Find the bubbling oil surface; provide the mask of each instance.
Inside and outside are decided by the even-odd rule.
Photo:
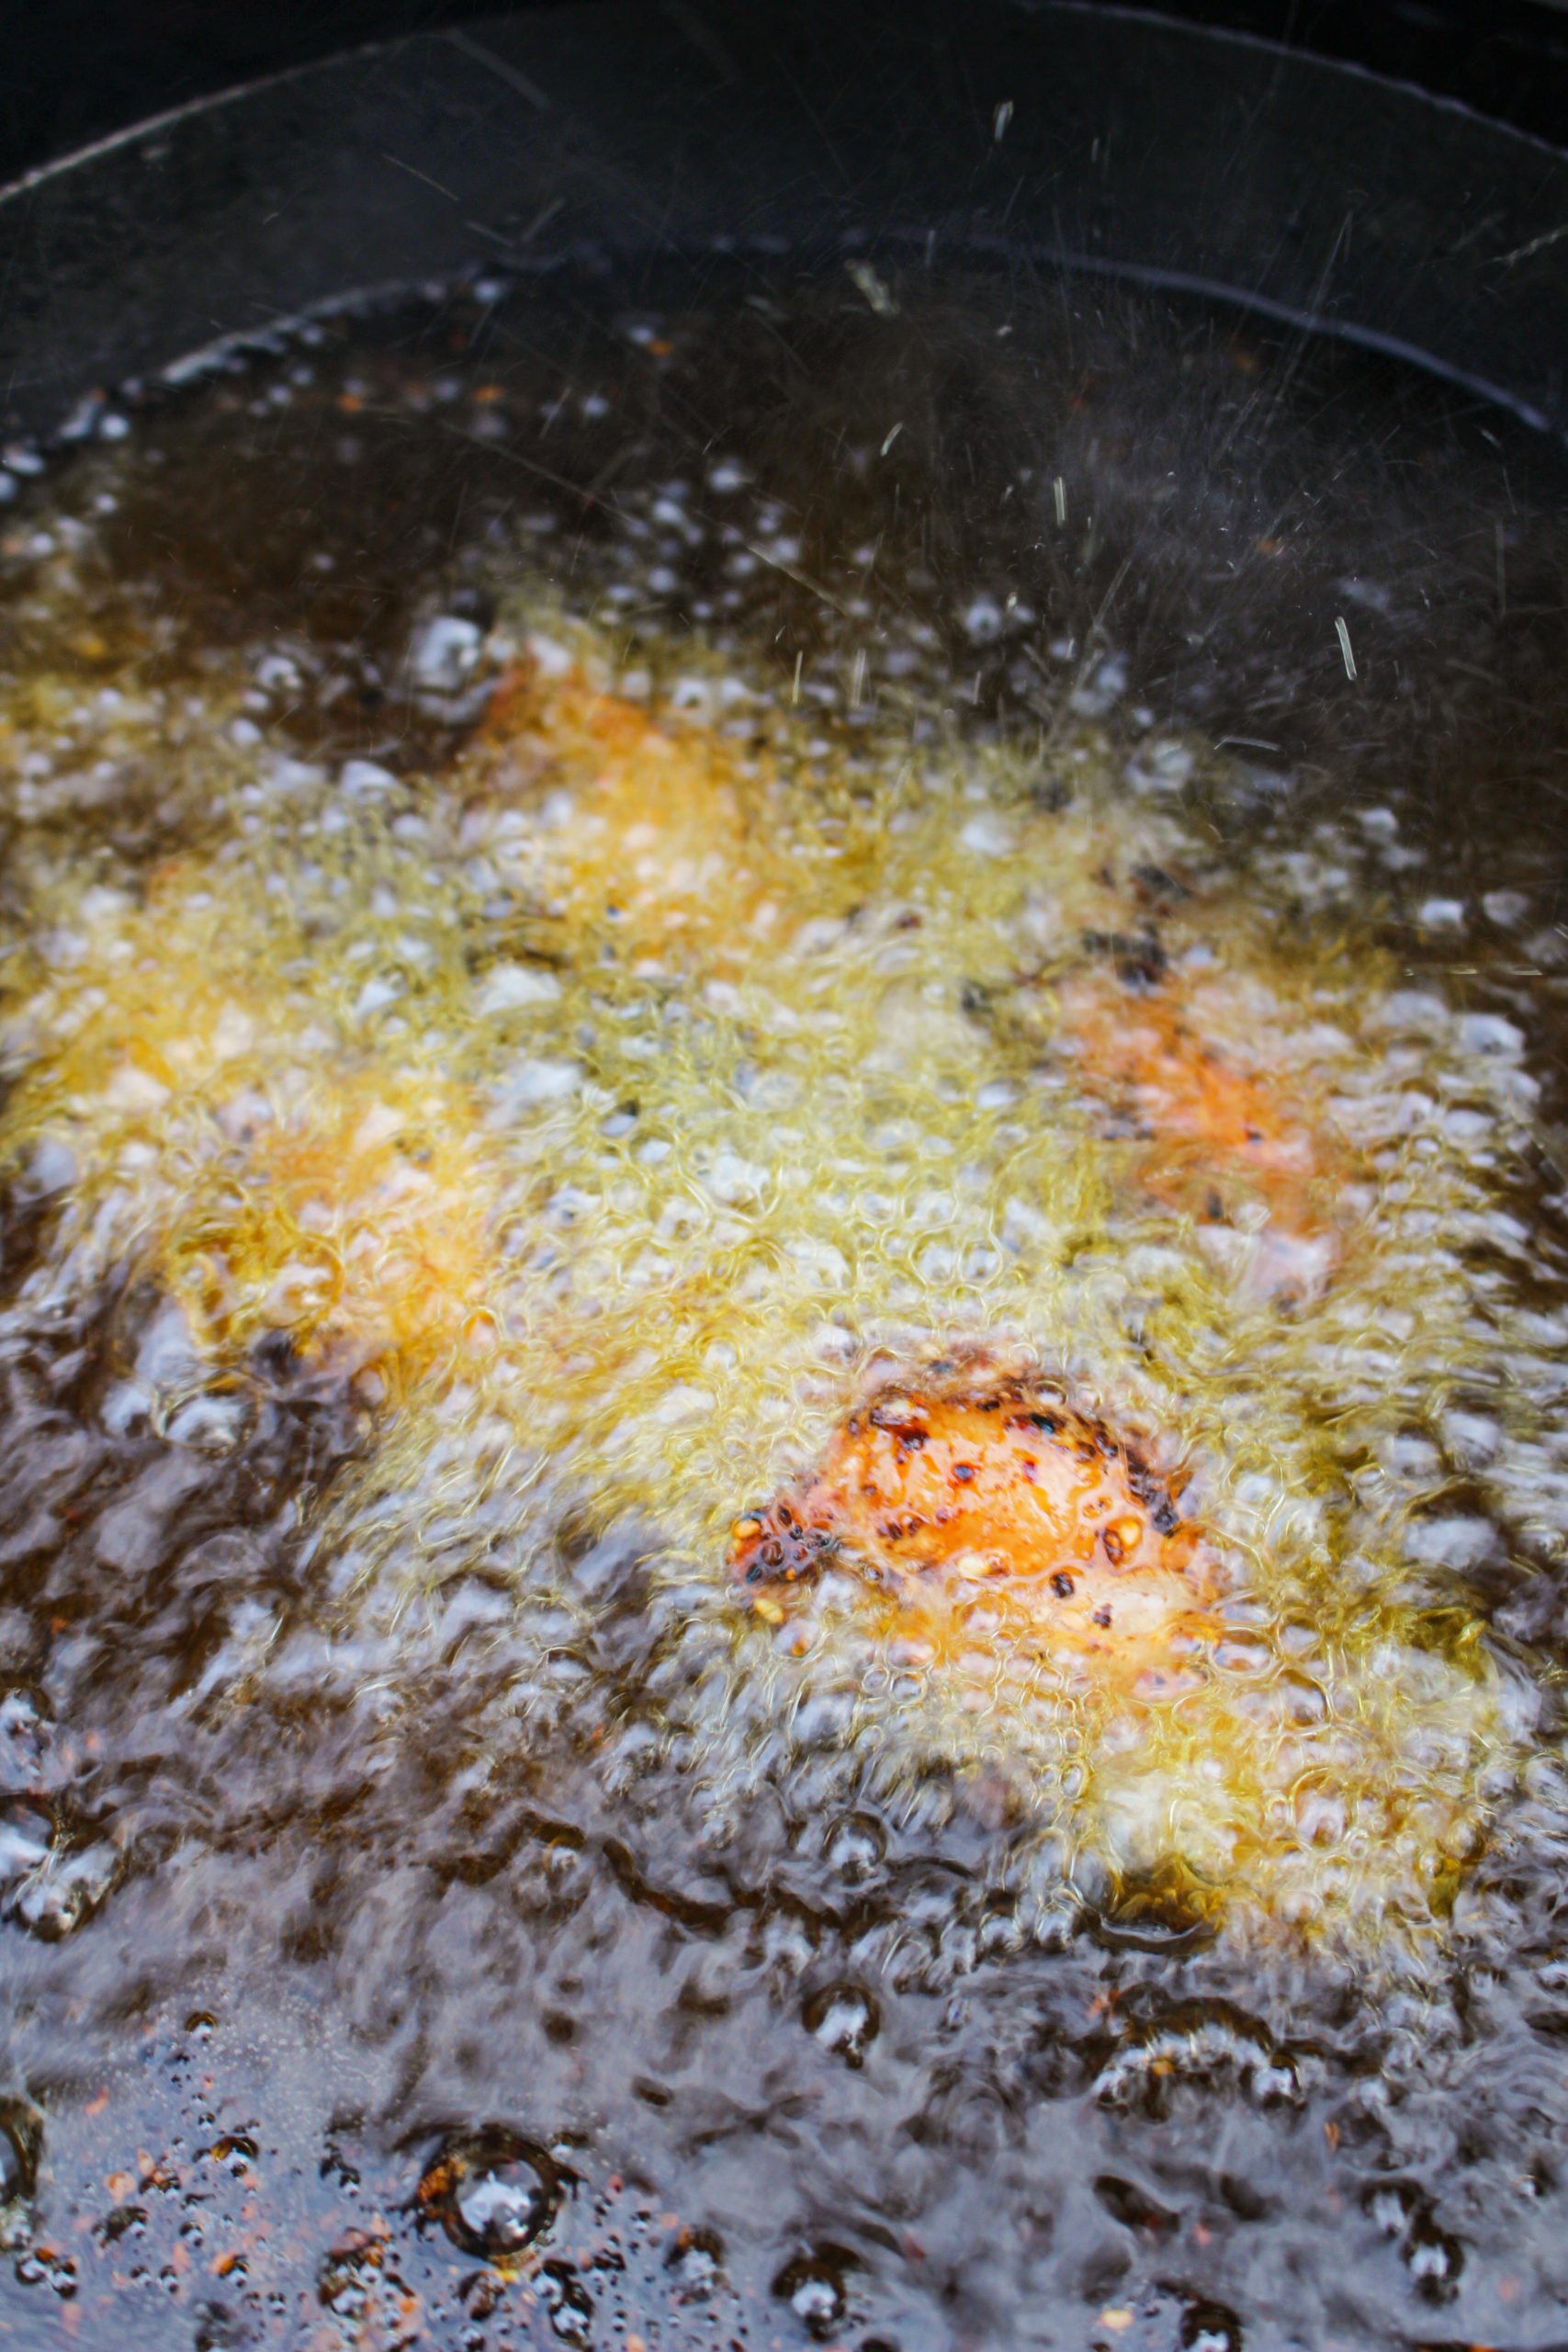
[[[897,1791],[934,1774],[1000,1784],[1047,1912],[1177,1872],[1198,1907],[1393,1946],[1440,1918],[1515,1765],[1529,1707],[1409,1538],[1421,1495],[1398,1471],[1401,1439],[1517,1337],[1477,1259],[1532,1087],[1506,1023],[1458,1017],[1436,990],[1402,988],[1358,920],[1314,921],[1265,857],[1225,872],[1198,833],[1121,776],[1112,732],[1094,723],[1032,756],[879,729],[810,733],[759,677],[688,642],[649,640],[631,695],[604,632],[539,604],[525,580],[492,635],[492,662],[514,649],[490,721],[447,769],[396,794],[297,778],[209,801],[210,850],[159,867],[135,895],[62,874],[41,888],[8,1031],[10,1158],[70,1170],[34,1287],[69,1296],[130,1270],[185,1309],[196,1369],[231,1385],[267,1336],[359,1382],[381,1417],[369,1461],[322,1518],[315,1541],[345,1595],[392,1581],[412,1600],[501,1540],[527,1601],[564,1511],[649,1526],[713,1656],[686,1724],[723,1805],[801,1732]],[[986,1622],[946,1663],[883,1627],[838,1583],[775,1633],[742,1624],[721,1576],[728,1524],[821,1453],[870,1363],[1000,1342],[1024,1353],[1168,1459],[1234,1577],[1222,1627],[1172,1702],[1071,1685],[1050,1653]],[[1292,1107],[1319,1140],[1311,1199],[1195,1217],[1095,1110],[1095,1036],[1063,1054],[1054,1009],[1140,923],[1140,878],[1171,880],[1152,990],[1186,989],[1205,1052],[1247,1058],[1255,1097]],[[1320,1257],[1304,1295],[1280,1295],[1269,1269],[1292,1249]],[[1145,1017],[1134,982],[1113,982],[1119,1033]],[[1224,1184],[1224,1136],[1203,1147]]]
[[[850,415],[790,455],[760,409],[702,390],[734,338],[771,353],[793,314],[769,294],[749,326],[631,310],[581,335],[566,390],[542,333],[449,367],[450,327],[304,339],[92,454],[4,540],[3,1372],[0,1959],[15,1989],[0,2132],[17,2162],[17,2299],[82,2289],[87,2341],[159,2345],[199,2239],[203,2304],[289,2344],[425,2324],[434,2342],[623,2338],[1012,2344],[1047,2310],[1083,2342],[1346,2340],[1430,2330],[1503,2341],[1524,2298],[1550,2332],[1568,2098],[1556,2010],[1563,1794],[1554,1721],[1567,1318],[1551,1170],[1560,956],[1518,852],[1439,834],[1413,802],[1261,774],[1212,726],[1140,707],[1121,655],[995,552],[1029,468],[960,560],[908,452],[954,427],[941,311],[899,349],[907,429],[886,452],[888,319],[820,309],[816,368]],[[923,1616],[852,1551],[762,1611],[733,1570],[736,1532],[845,1462],[849,1418],[897,1382],[933,1393],[981,1363],[1134,1454],[1190,1531],[1207,1615],[1158,1690],[1053,1648],[1043,1615],[976,1581]],[[1229,346],[1190,339],[1162,399],[1193,362],[1229,387]],[[266,477],[212,520],[235,450]],[[396,580],[374,530],[406,510]]]

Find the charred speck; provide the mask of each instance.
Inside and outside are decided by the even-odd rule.
[[[1191,897],[1191,891],[1168,870],[1153,863],[1144,863],[1132,868],[1132,879],[1139,893],[1178,903]]]
[[[897,1432],[909,1422],[909,1414],[907,1400],[897,1399],[891,1402],[874,1405],[866,1417],[873,1428]],[[851,1415],[848,1426],[852,1433],[857,1434],[862,1425],[861,1416]]]
[[[1168,968],[1168,961],[1161,944],[1151,933],[1146,941],[1139,943],[1134,952],[1118,959],[1117,967],[1119,978],[1129,987],[1154,988],[1163,979]]]
[[[1130,1449],[1125,1457],[1125,1468],[1128,1484],[1133,1494],[1148,1510],[1156,1530],[1162,1535],[1171,1534],[1181,1521],[1164,1481]]]
[[[963,1484],[970,1483],[976,1475],[976,1465],[968,1463],[957,1463],[953,1465],[953,1476],[954,1479]]]
[[[1087,931],[1080,935],[1085,953],[1114,959],[1119,978],[1130,988],[1153,988],[1164,978],[1168,969],[1168,958],[1156,934],[1151,930],[1136,934]]]
[[[1059,1599],[1064,1600],[1071,1597],[1075,1589],[1074,1577],[1066,1570],[1059,1570],[1052,1574],[1050,1580],[1052,1592]]]
[[[1092,1612],[1092,1621],[1095,1625],[1102,1629],[1110,1629],[1112,1620],[1111,1609],[1109,1604],[1103,1604]]]

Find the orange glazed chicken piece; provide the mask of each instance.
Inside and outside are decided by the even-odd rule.
[[[1225,1193],[1237,1187],[1255,1193],[1293,1223],[1305,1215],[1305,1191],[1324,1155],[1301,1105],[1227,1048],[1205,1035],[1201,1020],[1175,982],[1140,992],[1100,975],[1080,975],[1061,990],[1062,1033],[1086,1088],[1147,1148],[1141,1173],[1146,1188],[1165,1204],[1223,1215]]]
[[[1336,1175],[1347,1172],[1344,1150],[1288,1073],[1272,1073],[1230,1033],[1237,1023],[1236,1008],[1202,1001],[1197,990],[1170,974],[1141,985],[1094,967],[1073,972],[1058,989],[1055,1049],[1069,1066],[1084,1096],[1098,1107],[1106,1140],[1132,1146],[1134,1179],[1146,1198],[1207,1226],[1260,1227],[1249,1286],[1286,1304],[1319,1294],[1340,1252],[1328,1203]]]
[[[732,1570],[776,1621],[781,1594],[836,1562],[854,1569],[894,1605],[928,1623],[985,1593],[998,1597],[1010,1625],[1093,1671],[1154,1678],[1217,1626],[1205,1611],[1219,1591],[1219,1564],[1196,1528],[1179,1516],[1172,1487],[1097,1419],[1066,1405],[1058,1392],[1027,1379],[951,1363],[910,1383],[884,1388],[838,1429],[813,1479],[734,1523]]]

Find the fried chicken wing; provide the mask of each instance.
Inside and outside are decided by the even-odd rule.
[[[1124,1204],[1189,1219],[1216,1247],[1226,1227],[1235,1235],[1235,1271],[1244,1289],[1280,1306],[1319,1296],[1343,1255],[1347,1233],[1336,1208],[1343,1185],[1356,1174],[1353,1157],[1335,1124],[1315,1069],[1312,1022],[1303,1018],[1284,972],[1272,970],[1250,942],[1242,956],[1225,936],[1235,910],[1212,909],[1219,950],[1193,933],[1199,917],[1181,911],[1168,949],[1156,929],[1081,931],[1074,954],[1054,952],[1048,964],[983,1000],[998,1034],[1030,1055],[1106,1146],[1104,1167]]]
[[[1172,1484],[1096,1417],[1069,1406],[1060,1389],[977,1363],[936,1368],[905,1384],[885,1386],[835,1431],[814,1478],[734,1522],[731,1569],[768,1614],[777,1615],[788,1589],[812,1579],[832,1560],[851,1567],[900,1611],[931,1621],[985,1593],[999,1598],[1010,1627],[1091,1673],[1157,1679],[1213,1626],[1206,1612],[1220,1589],[1219,1564],[1196,1527],[1180,1518]]]
[[[1284,1077],[1268,1074],[1232,1042],[1221,1043],[1192,990],[1171,978],[1137,989],[1096,969],[1074,974],[1059,989],[1060,1045],[1089,1098],[1100,1105],[1117,1132],[1139,1144],[1139,1175],[1144,1187],[1164,1204],[1218,1219],[1248,1194],[1292,1225],[1303,1224],[1309,1216],[1308,1189],[1329,1158],[1325,1139]]]

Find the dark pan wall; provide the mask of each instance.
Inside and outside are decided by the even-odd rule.
[[[13,0],[3,11],[6,69],[0,76],[0,183],[140,119],[246,80],[369,41],[435,29],[494,9],[478,0]],[[1227,27],[1354,62],[1468,104],[1557,143],[1568,143],[1568,9],[1556,0],[1160,0],[1165,14]],[[730,17],[739,0],[692,0],[686,13],[710,8],[716,27]],[[551,0],[514,0],[520,13]]]

